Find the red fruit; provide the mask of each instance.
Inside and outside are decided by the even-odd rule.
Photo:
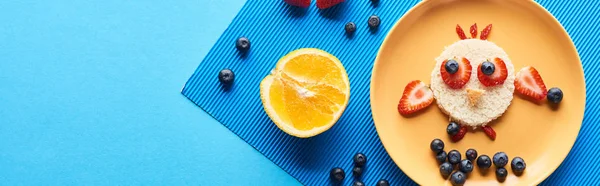
[[[490,24],[486,26],[482,31],[480,38],[482,40],[486,40],[488,37],[490,33],[492,28],[492,24]]]
[[[478,78],[481,83],[486,86],[493,86],[503,84],[506,79],[507,79],[508,75],[508,73],[506,65],[503,60],[499,58],[495,58],[491,63],[493,63],[495,68],[494,72],[490,75],[487,75],[483,73],[481,67],[483,63],[480,63],[477,69],[478,69]]]
[[[342,2],[344,2],[344,0],[317,0],[316,3],[317,7],[320,9],[324,9],[329,8]]]
[[[523,68],[517,73],[516,78],[514,83],[516,91],[522,94],[532,98],[539,101],[544,99],[547,94],[547,90],[545,85],[541,77],[538,72],[534,67],[529,66]]]
[[[477,25],[476,23],[474,24],[470,27],[470,30],[471,38],[476,38],[478,33],[477,32],[478,28],[477,30]]]
[[[443,61],[440,68],[441,76],[444,82],[449,86],[454,89],[458,89],[463,87],[469,80],[471,75],[472,70],[472,66],[470,64],[469,60],[465,59],[467,58],[462,58],[461,60],[457,61],[459,65],[458,71],[456,73],[452,74],[451,74],[447,71],[446,70],[445,66],[448,61],[448,60]]]
[[[424,83],[419,80],[414,80],[409,83],[405,88],[402,96],[400,100],[398,105],[398,109],[399,113],[404,115],[411,114],[428,106],[432,103],[434,99],[433,94],[429,87],[427,87]]]
[[[461,127],[458,133],[452,136],[451,137],[451,138],[453,142],[457,142],[464,138],[464,137],[466,134],[468,130],[466,126],[465,125],[461,125]]]
[[[456,31],[458,35],[461,40],[467,39],[467,38],[462,28],[457,24],[456,27]]]
[[[496,132],[489,126],[483,126],[482,128],[484,132],[487,136],[493,140],[497,139],[496,138]]]
[[[290,5],[305,8],[309,7],[309,6],[311,2],[311,0],[282,0],[285,2]]]

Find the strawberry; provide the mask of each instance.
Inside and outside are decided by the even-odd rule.
[[[344,2],[344,0],[317,0],[316,3],[317,7],[320,9],[326,9],[338,4],[342,2]]]
[[[538,101],[543,100],[547,94],[547,90],[545,85],[542,79],[537,70],[534,67],[528,66],[523,68],[517,73],[516,78],[514,83],[516,91],[524,95],[532,98]]]
[[[311,2],[311,0],[282,0],[285,2],[290,5],[305,8],[309,7],[309,6]]]
[[[457,24],[456,27],[456,31],[458,35],[461,40],[467,39],[467,38],[462,28]]]
[[[451,138],[453,142],[457,142],[464,138],[465,134],[466,136],[467,130],[468,132],[467,126],[463,125],[461,125],[461,127],[458,133],[452,136],[451,137]]]
[[[470,64],[469,60],[465,58],[462,58],[462,59],[458,61],[452,60],[453,61],[447,60],[443,61],[440,68],[441,76],[444,82],[449,86],[454,89],[458,89],[463,87],[469,80],[471,75],[472,67]],[[449,62],[457,62],[458,64],[458,69],[456,72],[452,73],[448,72],[445,64]]]
[[[478,28],[477,30],[477,25],[476,23],[474,24],[470,27],[470,30],[471,38],[476,38],[478,33],[477,32]]]
[[[495,133],[494,129],[489,126],[483,126],[482,128],[484,132],[487,136],[493,140],[497,139],[496,138],[496,131]]]
[[[400,100],[398,105],[398,109],[399,113],[404,115],[411,114],[428,106],[434,101],[433,93],[429,87],[424,83],[419,80],[414,80],[409,83],[405,88],[402,96]]]
[[[485,74],[482,70],[482,65],[487,62],[487,61],[483,63],[480,63],[477,69],[478,69],[478,78],[481,83],[486,86],[493,86],[503,84],[506,79],[507,79],[508,75],[508,73],[506,65],[503,60],[499,58],[495,58],[491,63],[493,64],[493,68],[495,69],[492,74],[488,75]]]

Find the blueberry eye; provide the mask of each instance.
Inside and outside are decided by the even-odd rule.
[[[495,69],[495,65],[492,63],[488,61],[484,61],[486,62],[483,62],[481,66],[481,72],[482,70],[483,74],[488,75],[492,75],[494,73]]]
[[[457,72],[459,67],[459,66],[458,62],[453,59],[451,59],[446,62],[445,67],[446,71],[450,74],[453,74]]]

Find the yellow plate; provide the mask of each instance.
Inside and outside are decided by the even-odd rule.
[[[467,180],[465,185],[534,185],[540,183],[556,169],[567,155],[574,143],[580,129],[585,105],[585,84],[582,66],[574,45],[560,23],[546,10],[534,1],[522,0],[424,0],[414,7],[399,20],[388,34],[378,53],[373,70],[370,93],[371,105],[376,128],[386,150],[396,164],[412,179],[420,185],[450,185],[449,181],[442,178],[439,172],[439,167],[429,147],[430,142],[435,138],[441,138],[446,144],[445,150],[457,149],[463,154],[469,148],[475,148],[481,154],[490,156],[499,151],[506,151],[511,161],[514,156],[520,156],[526,161],[527,167],[524,175],[516,176],[507,165],[509,175],[502,184],[496,180],[493,166],[485,176],[476,167]],[[515,72],[526,65],[534,66],[540,73],[547,87],[560,87],[564,93],[564,97],[558,108],[553,107],[545,101],[540,104],[535,104],[516,95],[508,109],[493,125],[498,138],[493,142],[482,131],[470,132],[458,143],[452,143],[446,132],[449,117],[443,114],[434,103],[422,112],[410,117],[401,116],[396,109],[405,85],[410,81],[417,79],[429,84],[436,57],[449,45],[459,40],[455,30],[456,24],[460,24],[468,35],[469,26],[477,22],[480,31],[488,24],[493,24],[492,32],[488,39],[504,49],[515,66]]]

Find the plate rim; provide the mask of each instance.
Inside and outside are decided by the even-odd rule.
[[[581,120],[577,126],[577,133],[569,142],[569,150],[562,154],[560,163],[556,166],[552,166],[552,170],[547,172],[535,179],[534,183],[537,185],[545,180],[560,167],[571,152],[575,143],[578,138],[584,118],[587,99],[587,86],[585,77],[585,73],[581,59],[581,57],[573,40],[570,36],[565,28],[557,18],[539,3],[533,0],[528,0],[532,8],[542,10],[543,13],[550,18],[550,22],[560,27],[560,34],[569,39],[570,49],[576,54],[578,63],[577,64],[581,72],[581,78],[583,81],[583,111],[580,116]],[[395,22],[388,32],[386,34],[383,41],[380,45],[373,64],[370,81],[370,94],[369,99],[373,124],[374,125],[379,138],[386,152],[399,169],[401,169],[404,174],[419,185],[423,185],[419,181],[414,179],[408,173],[403,171],[400,165],[394,157],[390,154],[385,142],[380,134],[382,129],[377,127],[376,115],[374,111],[374,94],[375,90],[373,81],[374,82],[378,69],[378,65],[380,62],[383,48],[391,43],[390,36],[399,26],[405,19],[407,15],[409,15],[419,9],[424,7],[427,3],[431,3],[436,0],[423,0],[414,5],[399,18]]]

